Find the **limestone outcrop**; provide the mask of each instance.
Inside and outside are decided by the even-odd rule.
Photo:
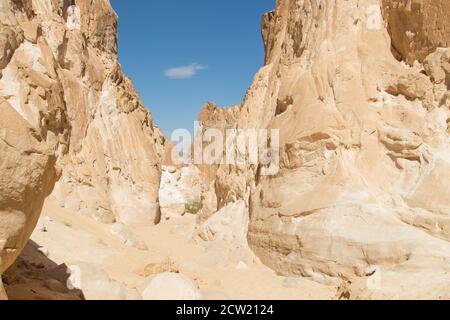
[[[143,300],[201,300],[201,294],[196,283],[189,278],[183,275],[175,273],[162,273],[153,278],[143,293]]]
[[[164,139],[158,128],[153,125],[152,117],[142,104],[129,79],[122,73],[117,56],[117,16],[107,0],[45,0],[39,1],[17,0],[0,0],[0,244],[0,275],[12,263],[25,245],[38,220],[45,198],[50,195],[62,207],[91,216],[105,223],[156,223],[159,219],[158,191]]]
[[[161,186],[159,192],[159,198],[161,209],[161,215],[162,219],[167,220],[179,217],[185,214],[196,214],[202,210],[202,196],[205,189],[199,169],[194,166],[187,166],[179,168],[175,166],[162,166]]]
[[[264,165],[224,165],[202,171],[208,183],[214,182],[219,210],[238,199],[246,200],[249,212],[248,244],[262,261],[281,275],[307,277],[323,283],[349,283],[350,298],[442,298],[449,297],[450,235],[450,196],[447,176],[450,172],[449,97],[448,49],[450,38],[445,1],[404,1],[353,0],[321,1],[279,0],[274,11],[264,15],[262,33],[266,50],[265,65],[257,74],[241,105],[227,109],[208,104],[201,113],[200,119],[204,128],[259,128],[280,130],[280,157],[278,173],[269,176],[260,174]]]

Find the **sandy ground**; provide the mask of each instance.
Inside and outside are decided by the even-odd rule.
[[[142,293],[151,279],[158,273],[167,272],[179,272],[193,279],[199,285],[203,300],[226,299],[331,299],[336,297],[337,288],[319,284],[308,279],[290,279],[278,276],[258,261],[249,250],[242,248],[231,248],[223,243],[212,243],[193,241],[192,236],[195,226],[195,216],[189,215],[154,226],[133,228],[133,234],[147,244],[148,250],[141,250],[124,245],[121,241],[110,233],[110,226],[99,223],[88,217],[59,208],[51,203],[47,203],[40,220],[27,248],[5,276],[6,291],[11,299],[140,299]],[[90,282],[79,290],[68,288],[67,280],[75,265],[84,276],[83,281]]]

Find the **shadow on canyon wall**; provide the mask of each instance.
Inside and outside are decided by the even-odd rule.
[[[19,257],[15,262],[3,276],[4,285],[9,299],[14,300],[84,300],[84,296],[83,292],[77,289],[72,290],[68,288],[68,280],[70,276],[70,271],[65,264],[57,264],[44,254],[46,250],[30,239],[27,245]]]

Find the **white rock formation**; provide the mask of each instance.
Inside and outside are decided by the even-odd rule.
[[[189,210],[189,206],[193,204],[197,204],[199,205],[198,209],[201,209],[202,195],[204,187],[202,178],[199,169],[193,166],[190,166],[178,168],[171,166],[162,166],[161,186],[159,193],[159,200],[161,208],[161,215],[163,219],[169,219],[179,217],[183,215]],[[194,214],[198,212],[190,212]]]
[[[68,269],[69,276],[67,282],[69,289],[79,289],[83,294],[85,299],[90,300],[126,300],[127,296],[127,290],[122,285],[111,279],[106,272],[96,266],[84,263],[73,263]]]

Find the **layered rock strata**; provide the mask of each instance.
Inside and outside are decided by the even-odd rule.
[[[263,36],[266,52],[265,65],[257,74],[241,105],[228,110],[209,104],[202,110],[201,118],[204,129],[211,128],[259,128],[280,130],[280,160],[278,173],[268,176],[261,174],[262,165],[223,165],[203,171],[205,177],[214,183],[219,209],[238,199],[246,200],[250,213],[248,240],[251,247],[264,263],[283,275],[308,277],[324,283],[344,283],[357,297],[449,297],[450,227],[450,187],[446,178],[450,172],[449,48],[443,48],[450,41],[444,1],[397,1],[357,0],[317,1],[289,0],[277,2],[275,11],[266,14],[263,19]]]

